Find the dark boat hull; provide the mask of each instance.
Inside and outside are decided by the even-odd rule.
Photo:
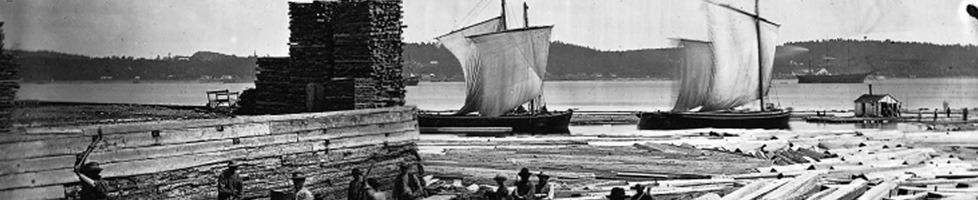
[[[796,75],[797,79],[798,79],[798,83],[864,83],[865,78],[870,74],[867,73],[863,74],[855,74],[833,75]]]
[[[646,112],[638,114],[640,119],[638,129],[652,129],[659,130],[682,129],[707,128],[727,128],[750,129],[790,129],[788,122],[790,119],[790,111],[768,111],[764,112],[704,112],[700,113],[686,112]]]
[[[473,115],[447,115],[425,114],[419,114],[418,119],[419,126],[423,128],[430,127],[511,127],[513,132],[520,133],[549,134],[555,134],[570,133],[568,128],[572,115],[572,111],[556,112],[548,114],[526,115],[507,115],[496,117],[485,117]]]
[[[404,85],[409,86],[417,86],[420,82],[420,78],[413,77],[409,77],[404,79]]]

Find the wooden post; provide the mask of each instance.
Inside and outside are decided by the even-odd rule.
[[[969,112],[967,107],[963,108],[962,109],[962,119],[963,121],[967,121],[968,120],[968,116]]]
[[[933,113],[933,121],[937,121],[939,109],[937,108],[936,107]]]

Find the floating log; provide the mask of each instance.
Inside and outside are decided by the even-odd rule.
[[[779,188],[774,190],[759,199],[766,200],[787,200],[802,199],[810,194],[815,191],[819,187],[816,183],[819,176],[819,174],[815,173],[809,173],[795,178]]]

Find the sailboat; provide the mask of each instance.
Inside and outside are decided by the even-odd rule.
[[[547,111],[543,95],[543,82],[546,71],[552,26],[529,26],[526,14],[528,7],[524,3],[524,28],[508,29],[506,23],[506,1],[502,0],[502,12],[500,16],[465,27],[436,38],[446,48],[459,60],[465,76],[466,90],[466,101],[462,108],[452,114],[422,113],[417,117],[422,130],[443,127],[479,127],[508,129],[512,132],[525,133],[567,133],[572,111],[560,112]],[[528,108],[522,109],[525,103]]]
[[[764,98],[769,91],[774,58],[778,24],[761,17],[756,3],[754,13],[748,12],[730,5],[707,1],[705,8],[708,15],[710,41],[680,40],[682,46],[684,62],[680,74],[679,91],[673,110],[663,112],[645,112],[638,114],[640,118],[638,129],[677,129],[706,128],[789,129],[790,111],[778,109],[764,104]],[[734,109],[756,100],[760,100],[760,111],[736,110]]]

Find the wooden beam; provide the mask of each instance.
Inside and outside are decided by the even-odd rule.
[[[815,191],[818,187],[817,180],[820,175],[816,173],[809,173],[798,177],[775,190],[760,198],[762,200],[793,200],[802,199],[810,194]]]

